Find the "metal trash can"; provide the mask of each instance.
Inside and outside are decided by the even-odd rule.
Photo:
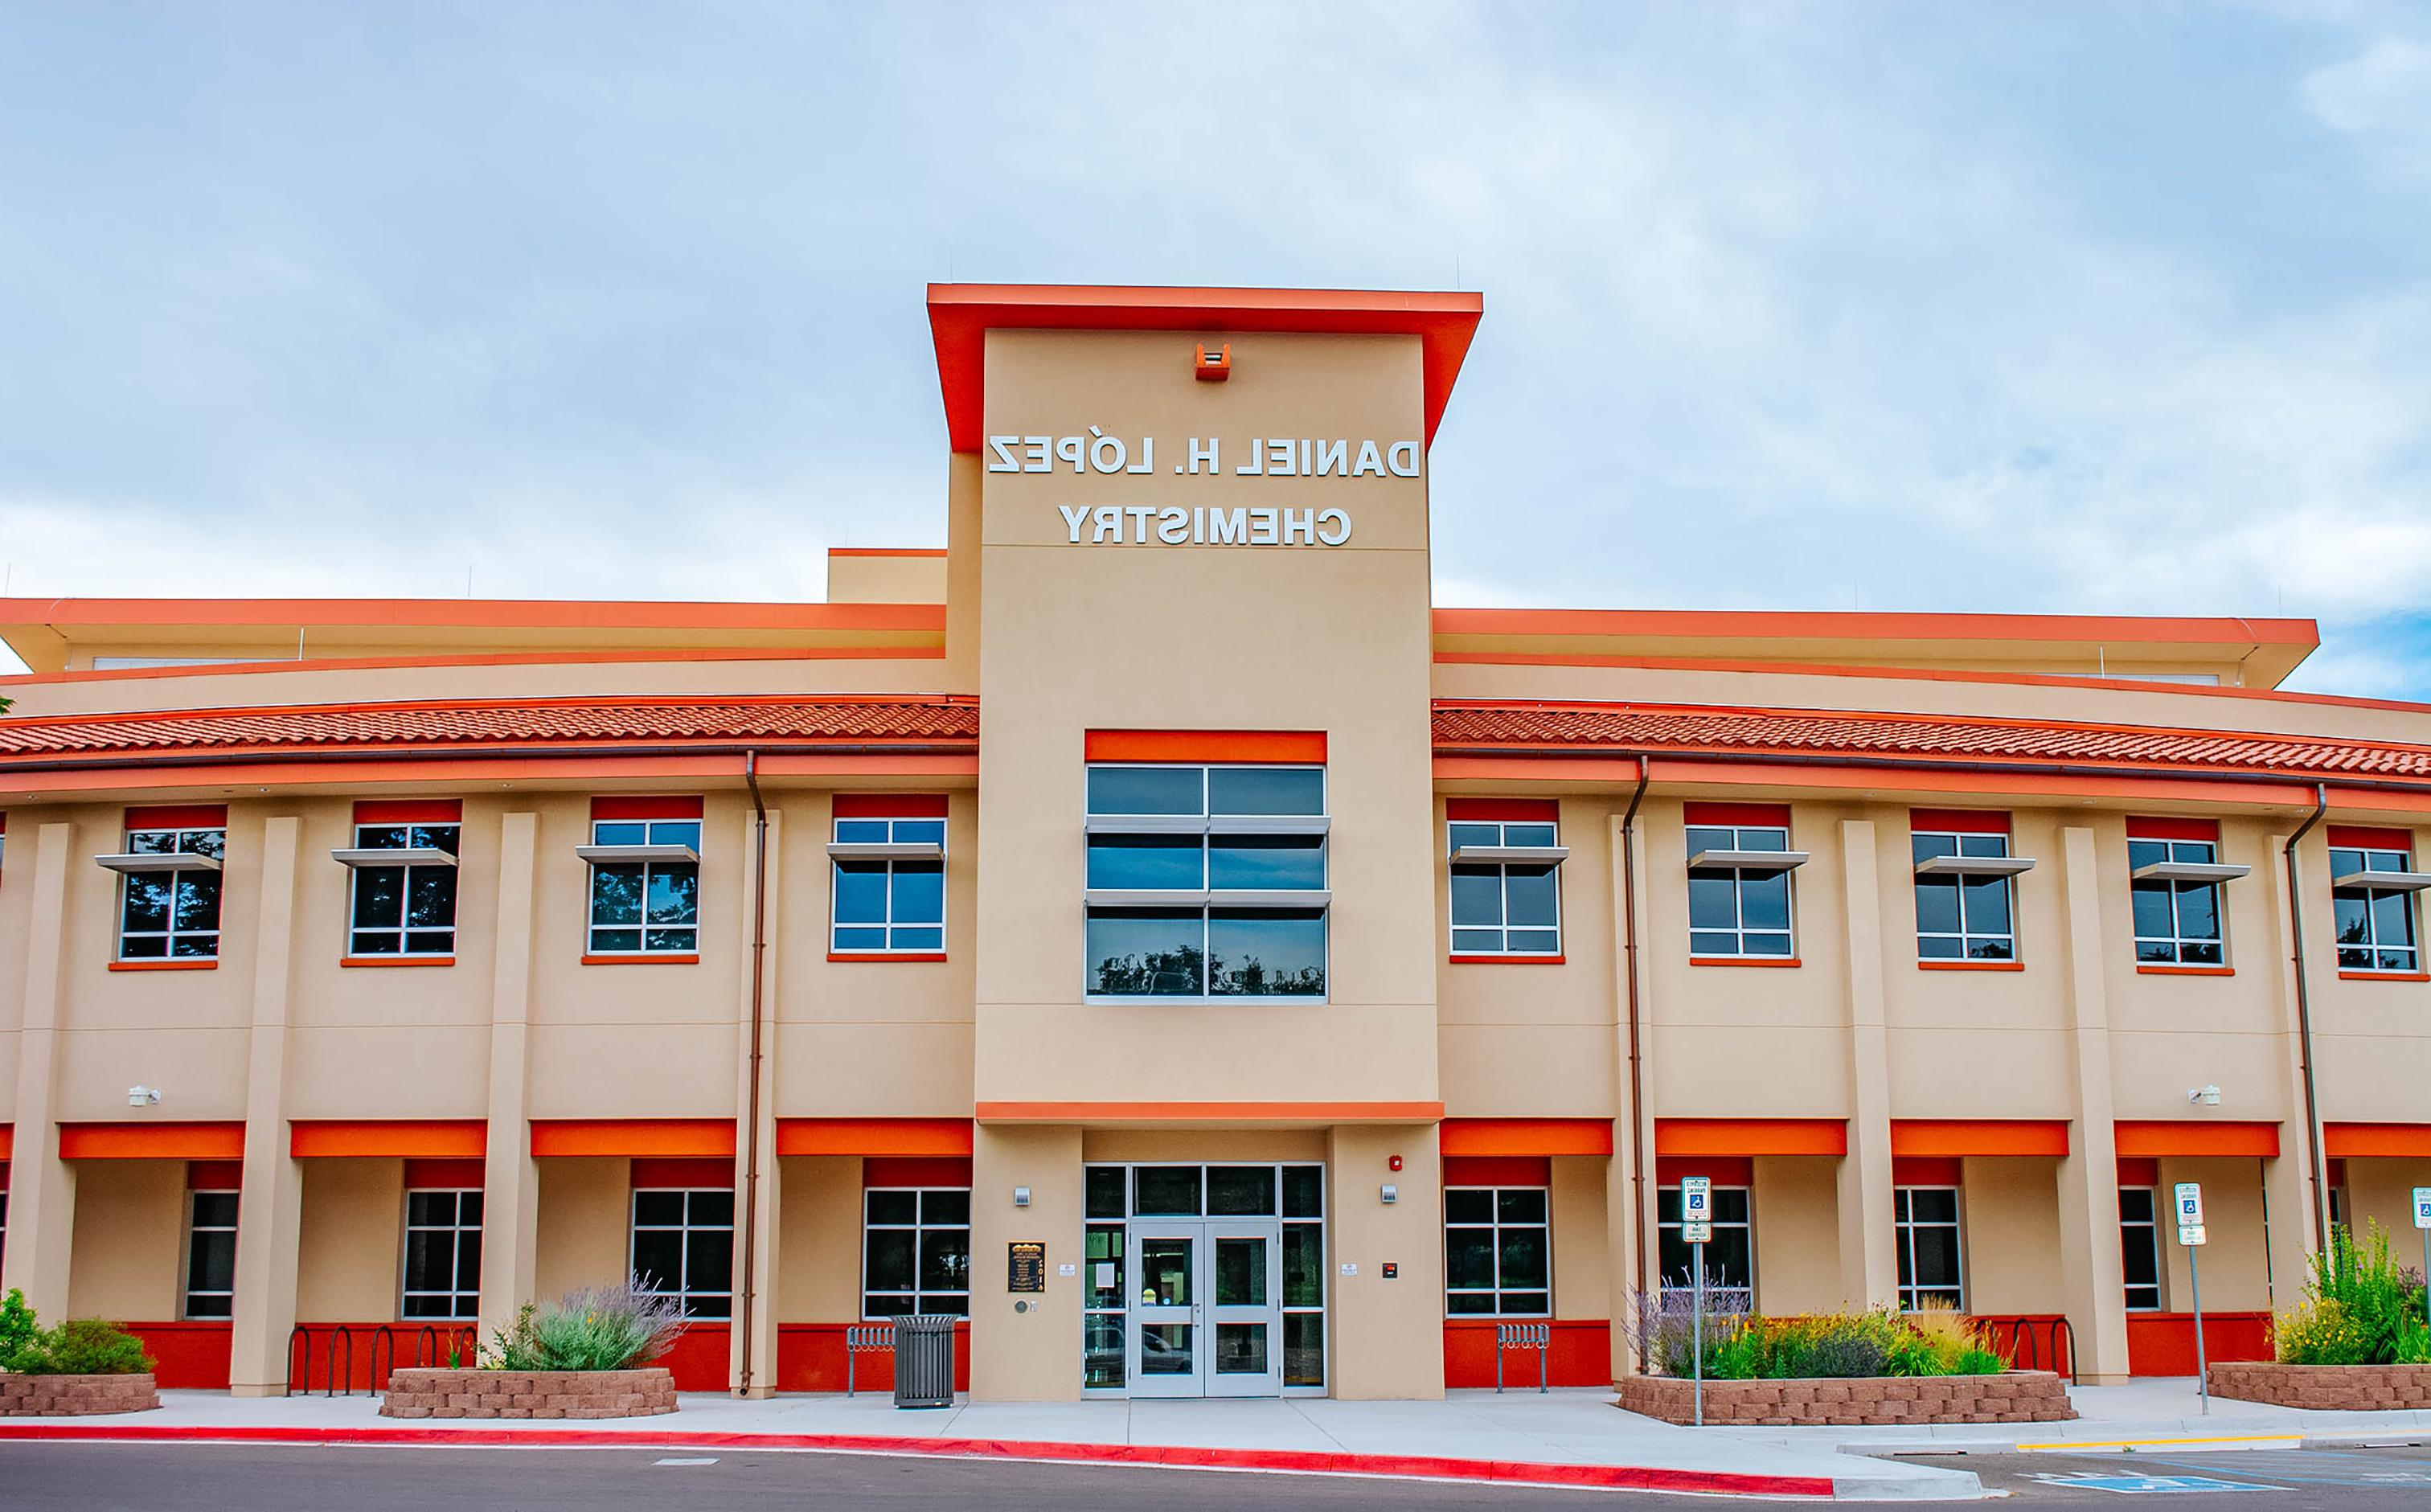
[[[956,1319],[947,1314],[894,1317],[894,1404],[898,1408],[951,1407],[954,1398]]]

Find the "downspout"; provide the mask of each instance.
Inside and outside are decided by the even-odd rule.
[[[744,770],[754,811],[753,877],[749,1050],[741,1240],[743,1248],[738,1325],[742,1330],[738,1392],[747,1397],[752,1385],[757,1212],[756,1189],[760,1177],[761,1149],[762,1070],[763,1048],[765,923],[766,910],[767,814],[756,773],[756,750],[746,751]]]
[[[2311,1217],[2317,1252],[2327,1250],[2327,1198],[2322,1126],[2318,1108],[2301,890],[2296,846],[2323,817],[2327,809],[2326,783],[2317,783],[2315,810],[2286,842],[2283,848],[2288,895],[2302,1079],[2307,1132],[2308,1172],[2312,1185]]]
[[[1635,891],[1634,825],[1651,776],[1650,759],[1640,754],[1638,781],[1621,822],[1621,904],[1623,918],[1624,974],[1630,1092],[1632,1229],[1639,1236],[1631,1258],[1630,1305],[1635,1306],[1636,1294],[1644,1289],[1648,1272],[1644,1195],[1645,1161],[1640,1011],[1635,901]]]

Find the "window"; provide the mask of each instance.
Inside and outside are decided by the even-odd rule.
[[[1787,806],[1691,803],[1685,808],[1691,955],[1705,958],[1791,958],[1794,954],[1790,873],[1805,857],[1790,850]]]
[[[2336,827],[2331,830],[2330,869],[2334,883],[2333,903],[2338,943],[2338,965],[2341,970],[2412,973],[2421,969],[2412,893],[2409,886],[2375,886],[2367,882],[2349,883],[2349,879],[2378,873],[2398,874],[2411,883],[2410,834],[2404,831],[2368,831]]]
[[[696,955],[698,951],[699,848],[702,838],[701,802],[697,799],[595,799],[593,806],[592,845],[583,851],[592,867],[588,954]]]
[[[1748,1187],[1716,1185],[1712,1188],[1713,1237],[1704,1247],[1704,1268],[1707,1288],[1752,1290],[1752,1203]],[[1657,1189],[1659,1285],[1667,1289],[1690,1287],[1693,1284],[1692,1248],[1683,1236],[1680,1187],[1675,1181]]]
[[[1895,1189],[1899,1296],[1903,1310],[1914,1310],[1929,1302],[1941,1302],[1956,1310],[1964,1306],[1957,1188],[1948,1186],[1903,1186]]]
[[[195,1190],[189,1193],[187,1268],[182,1316],[191,1319],[220,1319],[232,1318],[239,1196],[236,1190]]]
[[[348,955],[453,955],[458,872],[452,863],[459,850],[461,825],[455,822],[378,822],[375,815],[386,805],[360,804],[355,817]],[[421,856],[399,865],[383,865],[360,855],[370,851],[421,852]],[[435,814],[455,809],[452,803],[426,807]]]
[[[630,1269],[644,1289],[680,1299],[687,1316],[720,1319],[730,1316],[733,1260],[733,1193],[730,1188],[636,1189],[632,1194]]]
[[[2217,867],[2220,861],[2217,827],[2208,821],[2129,820],[2128,853],[2133,899],[2136,958],[2143,965],[2218,966],[2224,965],[2221,876],[2179,875],[2136,876],[2148,868]]]
[[[835,954],[912,952],[931,953],[944,951],[946,799],[840,794],[835,801],[832,846],[833,893],[830,949]]]
[[[865,1191],[863,1316],[875,1319],[914,1314],[968,1315],[970,1274],[970,1200],[968,1188],[872,1188]]]
[[[1452,955],[1558,956],[1561,952],[1558,873],[1562,853],[1557,844],[1556,803],[1534,800],[1451,799],[1448,804],[1448,848],[1453,859],[1450,870]],[[1492,853],[1508,850],[1523,854],[1490,860]]]
[[[2119,1193],[2125,1307],[2130,1310],[2156,1311],[2161,1308],[2159,1235],[2155,1189],[2148,1186],[2121,1186]]]
[[[1543,1187],[1450,1187],[1445,1190],[1447,1314],[1547,1317],[1551,1314],[1549,1192]]]
[[[1325,773],[1321,766],[1092,765],[1087,769],[1087,907],[1085,990],[1095,997],[1321,999],[1326,991],[1327,931]]]
[[[483,1193],[478,1189],[414,1190],[407,1193],[401,1317],[407,1319],[467,1319],[478,1317]]]
[[[123,872],[120,960],[217,959],[219,949],[222,876],[217,865],[225,854],[226,820],[206,826],[145,827],[130,813],[126,840],[127,857],[196,857],[198,865],[178,865],[157,863]]]
[[[2005,862],[2011,854],[2007,815],[1916,812],[1911,816],[1912,856],[1919,868],[1914,879],[1919,959],[1925,960],[2010,961],[2016,959],[2013,876],[1991,863]]]

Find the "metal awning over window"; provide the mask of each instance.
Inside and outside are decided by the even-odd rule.
[[[346,867],[459,866],[459,859],[454,853],[433,847],[407,847],[403,848],[367,848],[332,849],[332,859]]]
[[[1330,833],[1329,815],[1091,815],[1085,819],[1085,832],[1092,834],[1261,835],[1325,835]]]
[[[106,869],[127,875],[148,874],[182,870],[205,870],[216,872],[224,869],[219,858],[193,852],[141,852],[99,855],[95,857],[96,864]]]
[[[1102,889],[1086,889],[1083,902],[1098,907],[1191,907],[1211,906],[1221,909],[1316,909],[1330,903],[1330,889],[1283,890]]]
[[[576,847],[576,855],[593,865],[645,863],[698,863],[699,852],[692,846],[673,843],[621,845],[588,845]]]
[[[827,844],[826,852],[832,860],[854,861],[941,860],[944,853],[944,844],[935,841],[920,842],[897,841],[878,842],[854,842],[833,841]]]
[[[1450,858],[1452,865],[1561,865],[1569,855],[1568,848],[1558,846],[1474,846],[1463,845],[1452,849]]]
[[[1686,863],[1690,869],[1735,869],[1752,871],[1787,871],[1802,865],[1810,860],[1810,853],[1802,851],[1776,851],[1735,849],[1710,849],[1692,854]]]
[[[2431,890],[2431,873],[2402,871],[2379,871],[2366,870],[2343,874],[2333,878],[2332,886],[2338,889],[2360,889],[2367,888],[2407,893]]]
[[[2037,862],[2031,857],[1944,854],[1927,857],[1917,861],[1914,868],[1917,875],[1993,876],[2006,877],[2020,874],[2033,868]]]
[[[2131,880],[2220,883],[2240,879],[2250,874],[2251,866],[2241,865],[2171,860],[2152,863],[2131,871]]]

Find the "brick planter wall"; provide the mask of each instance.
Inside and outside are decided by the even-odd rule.
[[[511,1371],[456,1369],[399,1369],[393,1372],[379,1410],[383,1416],[404,1419],[493,1418],[501,1419],[604,1419],[659,1415],[678,1410],[672,1373],[663,1367],[613,1371]]]
[[[2431,1365],[2315,1366],[2255,1362],[2212,1364],[2207,1370],[2208,1392],[2217,1397],[2317,1410],[2361,1411],[2431,1408]]]
[[[133,1412],[158,1408],[160,1404],[153,1374],[117,1374],[24,1375],[0,1372],[0,1417],[92,1415]]]
[[[1709,1425],[1851,1425],[2056,1421],[2076,1418],[2059,1375],[2041,1371],[2008,1371],[1997,1375],[1704,1382],[1704,1422]],[[1620,1382],[1618,1405],[1625,1410],[1683,1425],[1694,1421],[1693,1382],[1684,1379],[1638,1376]]]

